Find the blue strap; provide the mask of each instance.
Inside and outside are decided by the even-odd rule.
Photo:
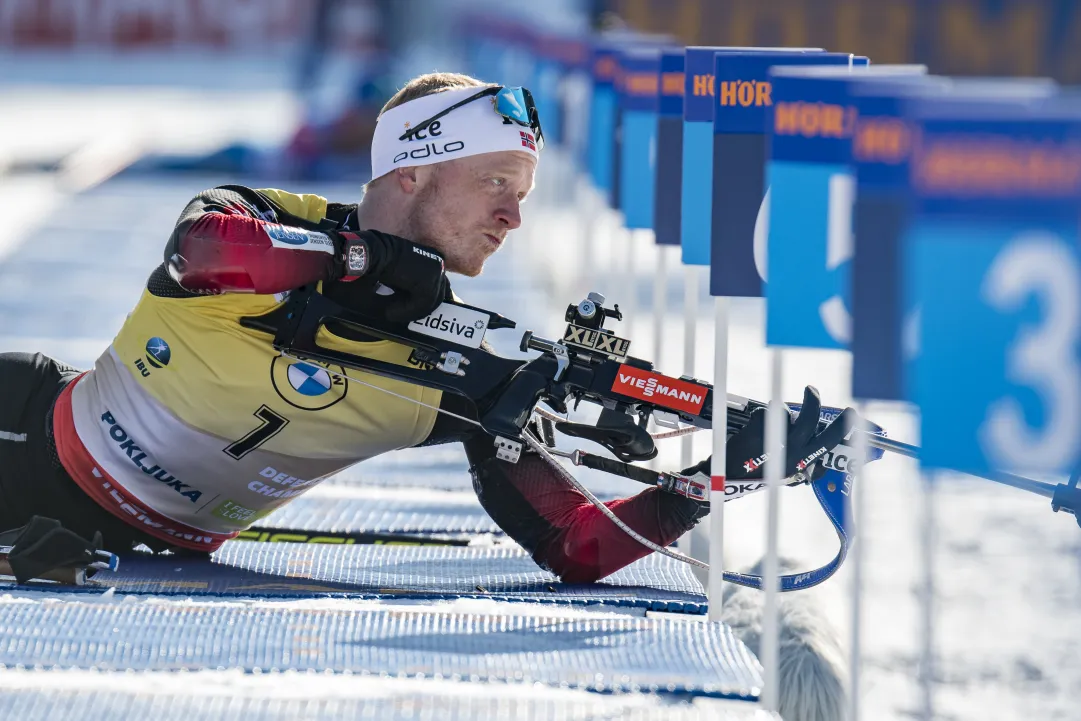
[[[851,507],[851,493],[856,481],[856,474],[828,468],[826,472],[820,479],[811,483],[816,498],[835,529],[841,546],[837,554],[828,564],[812,571],[795,574],[784,574],[779,577],[779,588],[781,592],[801,590],[813,587],[830,578],[842,565],[847,556],[850,543],[854,540],[856,529]],[[763,576],[725,571],[723,577],[725,581],[761,590],[763,586]],[[832,421],[839,409],[822,408],[822,418]],[[872,448],[867,463],[882,457],[883,452]],[[876,435],[886,435],[882,427],[874,426]],[[788,404],[794,410],[798,410],[798,405]]]

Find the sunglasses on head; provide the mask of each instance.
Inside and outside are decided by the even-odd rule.
[[[482,98],[490,97],[493,109],[504,119],[504,123],[514,123],[530,129],[535,137],[536,150],[541,151],[544,143],[538,112],[531,94],[528,90],[522,87],[492,86],[484,89],[456,103],[409,129],[399,137],[399,140],[410,140],[433,123],[456,109]]]

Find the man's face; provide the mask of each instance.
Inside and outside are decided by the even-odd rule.
[[[519,227],[522,223],[520,205],[533,187],[536,158],[513,150],[482,154],[417,168],[417,187],[407,225],[410,239],[432,246],[444,254],[447,270],[471,277],[479,275],[487,258],[500,248],[509,232]]]

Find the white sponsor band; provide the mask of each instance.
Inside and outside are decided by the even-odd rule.
[[[510,151],[524,153],[536,159],[538,155],[534,134],[518,124],[505,122],[503,117],[494,111],[492,98],[482,98],[462,105],[418,131],[406,133],[442,111],[476,94],[481,88],[473,86],[446,90],[412,100],[385,111],[379,117],[371,144],[372,179],[378,178],[400,167],[428,165],[464,157],[488,153]]]
[[[468,347],[479,348],[484,337],[489,318],[487,314],[449,303],[443,303],[430,315],[409,323],[409,329],[421,334],[451,341]]]

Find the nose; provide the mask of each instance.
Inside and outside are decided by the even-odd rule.
[[[520,204],[516,200],[502,206],[494,212],[494,219],[509,231],[514,230],[520,227],[522,223],[520,208]]]

